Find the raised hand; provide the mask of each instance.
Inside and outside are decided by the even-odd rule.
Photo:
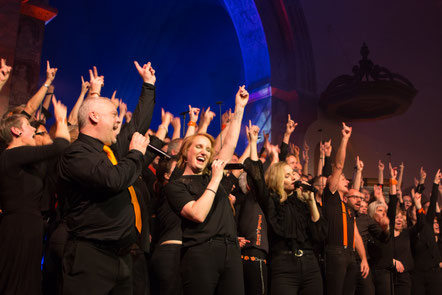
[[[293,152],[296,157],[299,158],[300,150],[299,146],[295,145],[293,147]]]
[[[304,161],[307,162],[309,161],[308,151],[304,150],[302,152],[302,156]]]
[[[398,174],[397,168],[395,167],[393,168],[391,164],[392,163],[389,163],[390,179],[396,179]]]
[[[363,160],[362,162],[359,158],[359,156],[357,156],[356,161],[356,168],[358,171],[362,171],[364,167],[364,165]]]
[[[214,112],[210,111],[210,107],[208,107],[207,110],[203,111],[203,118],[205,123],[210,124],[210,123],[216,115]]]
[[[162,122],[161,125],[163,125],[167,130],[167,128],[173,120],[174,119],[173,115],[169,112],[165,112],[163,108],[161,110],[161,118]],[[179,118],[178,119],[179,121]]]
[[[134,61],[135,66],[140,75],[145,83],[148,83],[154,85],[156,81],[155,71],[151,66],[151,62],[149,62],[141,67],[137,61]]]
[[[292,121],[290,114],[288,114],[288,120],[286,126],[286,133],[290,134],[293,133],[293,132],[298,124],[299,123],[295,123],[293,119]]]
[[[426,176],[427,178],[427,174],[424,170],[422,166],[420,169],[420,178],[419,182],[420,184],[424,184],[425,182]]]
[[[374,185],[373,188],[374,194],[374,198],[375,196],[376,200],[380,200],[382,201],[384,197],[383,196],[382,188],[380,186]]]
[[[67,111],[67,107],[66,106],[62,104],[60,100],[56,100],[55,95],[53,95],[52,98],[52,102],[54,111],[54,115],[56,122],[62,123],[66,124]]]
[[[245,85],[241,86],[240,86],[238,91],[236,95],[235,102],[236,106],[243,108],[245,107],[247,103],[249,98],[249,94],[245,88]]]
[[[385,167],[385,165],[380,161],[382,160],[379,160],[378,165],[378,169],[381,171],[383,171]]]
[[[118,108],[120,100],[117,98],[116,97],[116,91],[117,93],[116,89],[113,93],[111,98],[110,99],[110,100],[114,105],[117,109]]]
[[[99,76],[98,73],[96,66],[93,66],[93,70],[90,70],[89,68],[90,80],[90,96],[100,96],[101,94],[101,89],[104,85],[104,76]]]
[[[441,172],[439,168],[438,171],[437,171],[434,179],[434,183],[438,185],[440,184],[441,178]]]
[[[190,121],[195,122],[195,124],[198,120],[198,118],[200,110],[199,108],[192,108],[190,104],[189,107],[189,113]]]
[[[249,121],[249,126],[246,126],[246,132],[248,139],[250,143],[256,143],[258,139],[259,130],[260,130],[258,126],[254,125],[252,125],[250,119]]]
[[[124,121],[122,120],[125,116],[127,112],[127,104],[125,103],[121,100],[120,99],[118,107],[119,111],[120,122]]]
[[[132,117],[132,112],[128,111],[127,111],[125,115],[126,124],[127,123],[129,123],[131,121]]]
[[[304,141],[303,148],[304,151],[308,152],[310,148],[306,141]]]
[[[342,131],[342,135],[344,139],[349,139],[351,135],[352,131],[352,127],[347,126],[343,121],[342,124],[343,126]]]
[[[58,69],[56,68],[51,68],[50,65],[49,61],[47,61],[46,78],[46,82],[52,83],[55,78],[56,73]]]
[[[420,193],[416,192],[415,191],[414,187],[411,191],[411,195],[414,203],[416,207],[417,210],[418,208],[418,210],[422,208],[421,198],[422,196]]]
[[[174,117],[171,122],[171,124],[174,129],[182,127],[181,126],[181,120],[179,116],[178,117]]]
[[[12,67],[6,65],[6,60],[2,58],[0,61],[1,62],[0,67],[0,89],[6,83],[10,76],[11,70],[12,72]]]
[[[90,83],[89,82],[84,80],[83,76],[81,76],[82,85],[81,86],[81,92],[83,95],[86,94],[90,87]]]

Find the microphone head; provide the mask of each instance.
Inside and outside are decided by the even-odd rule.
[[[180,115],[183,116],[189,113],[189,111],[184,111],[186,112],[181,112]]]
[[[217,101],[216,104],[218,105],[222,105],[224,103],[221,101]]]

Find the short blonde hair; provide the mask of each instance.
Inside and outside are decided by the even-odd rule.
[[[27,120],[27,119],[24,115],[20,114],[13,114],[11,115],[6,117],[0,120],[0,141],[4,142],[7,146],[11,143],[13,139],[13,135],[10,128],[15,127],[20,129],[22,128],[23,120]]]
[[[285,190],[284,189],[284,176],[285,172],[284,170],[285,166],[289,166],[286,162],[282,161],[271,165],[267,170],[265,174],[265,181],[268,188],[273,191],[277,193],[280,197],[280,202],[282,203],[287,200],[287,194]]]
[[[187,154],[189,149],[195,138],[200,137],[204,137],[208,139],[210,141],[211,145],[210,155],[209,159],[208,164],[203,170],[203,173],[208,173],[208,167],[212,161],[213,159],[213,149],[215,141],[215,139],[210,134],[204,133],[200,133],[202,134],[197,134],[187,137],[184,139],[179,152],[177,165],[179,168],[184,170],[187,162]]]

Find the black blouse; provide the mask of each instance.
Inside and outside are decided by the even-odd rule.
[[[262,163],[259,161],[253,161],[247,159],[245,165],[251,164],[253,166],[255,182],[258,186],[257,191],[261,192],[257,195],[257,199],[265,215],[270,230],[269,235],[270,251],[275,252],[288,250],[293,251],[300,249],[313,249],[313,244],[324,240],[327,233],[327,224],[321,215],[318,221],[312,222],[308,205],[297,197],[296,193],[289,196],[285,202],[281,203],[279,195],[275,192],[268,190],[265,184]]]

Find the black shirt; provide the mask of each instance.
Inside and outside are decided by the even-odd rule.
[[[359,233],[361,236],[365,249],[367,249],[368,241],[374,238],[382,242],[387,242],[390,237],[390,232],[383,230],[379,224],[367,214],[356,214],[356,222]],[[367,259],[369,259],[369,254],[366,250]]]
[[[280,201],[280,196],[276,193],[267,189],[264,181],[263,170],[261,161],[252,161],[248,158],[245,163],[245,167],[253,165],[253,170],[258,171],[250,174],[255,176],[254,182],[257,192],[256,197],[266,217],[269,227],[269,236],[270,252],[287,251],[295,251],[299,249],[308,249],[312,250],[314,243],[324,241],[327,231],[326,222],[322,217],[316,222],[312,221],[309,209],[307,204],[298,199],[296,192],[288,197],[286,201],[282,203]]]
[[[439,263],[442,262],[441,253],[440,253],[436,242],[433,228],[433,224],[435,215],[436,204],[438,196],[438,184],[433,184],[429,207],[426,215],[420,212],[417,215],[417,223],[415,231],[410,232],[412,251],[414,259],[415,269],[417,271],[426,271],[435,268],[439,268]]]
[[[112,164],[103,149],[104,144],[97,139],[80,133],[78,138],[65,152],[58,165],[59,180],[58,187],[60,200],[65,204],[61,207],[67,209],[64,213],[68,231],[72,237],[96,241],[118,247],[128,246],[136,241],[137,236],[134,224],[134,213],[128,188],[135,183],[141,173],[144,157],[142,153],[136,150],[129,151],[129,143],[134,132],[145,133],[149,127],[155,101],[154,85],[143,83],[141,95],[131,121],[123,126],[120,133],[117,137],[117,143],[111,147],[118,161],[117,165]],[[139,202],[143,202],[143,198],[137,196]],[[147,223],[143,219],[143,228]],[[142,233],[148,234],[144,229]]]
[[[323,197],[323,211],[325,219],[328,221],[328,236],[326,240],[326,245],[337,246],[344,246],[344,240],[343,217],[344,214],[342,209],[342,205],[344,205],[346,218],[347,228],[347,248],[354,248],[354,227],[355,217],[351,208],[346,205],[341,199],[338,191],[334,193],[331,192],[328,185],[324,188]]]
[[[405,269],[404,271],[407,272],[413,270],[414,266],[413,258],[412,256],[410,244],[410,237],[409,232],[408,230],[404,230],[396,237],[394,237],[394,258],[402,263]]]
[[[246,194],[243,202],[241,208],[238,226],[239,236],[244,237],[251,242],[246,244],[243,248],[247,248],[252,247],[263,250],[267,253],[269,252],[267,222],[264,214],[257,200],[257,195],[259,192],[260,183],[263,183],[264,181],[261,171],[262,164],[261,161],[253,161],[247,158],[244,163],[244,168],[247,173],[247,182],[251,190]]]
[[[189,247],[203,243],[216,236],[227,237],[233,239],[237,239],[236,225],[231,207],[228,198],[230,189],[226,190],[222,184],[218,188],[211,208],[204,222],[199,224],[181,216],[183,235],[183,247]],[[206,174],[202,175],[184,175],[179,178],[168,183],[166,187],[166,195],[169,203],[174,212],[180,216],[184,206],[191,201],[196,201],[201,197],[210,181],[211,177]]]

